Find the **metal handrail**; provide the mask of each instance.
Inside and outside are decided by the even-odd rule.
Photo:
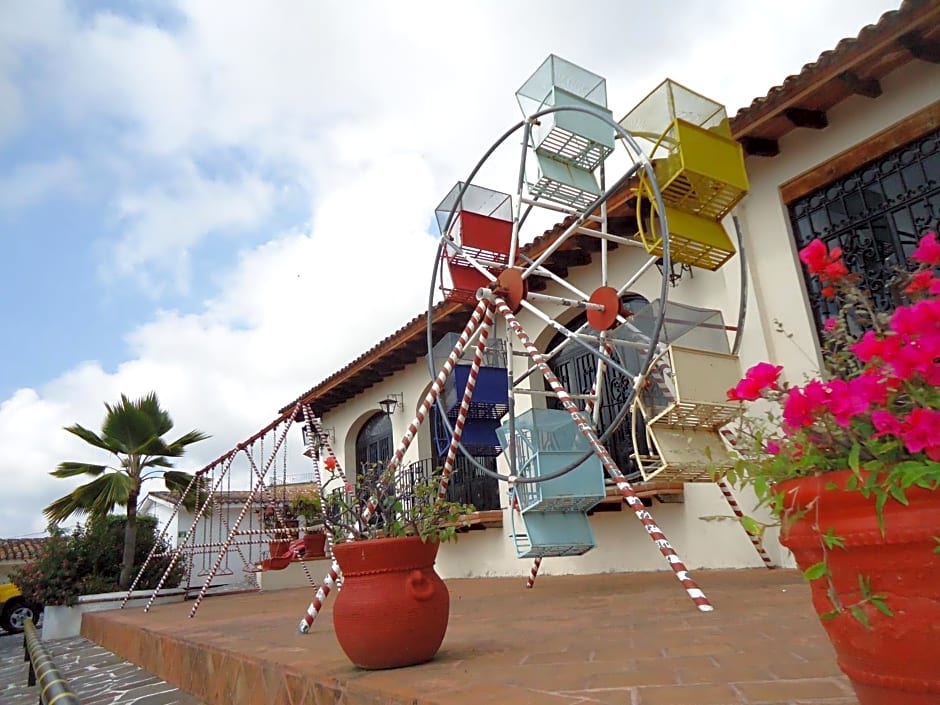
[[[29,662],[29,667],[27,684],[30,688],[38,683],[39,687],[39,705],[80,705],[79,699],[54,664],[41,639],[31,619],[27,619],[24,626],[24,661]]]

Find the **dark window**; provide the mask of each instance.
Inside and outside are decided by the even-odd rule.
[[[392,444],[392,426],[389,416],[381,412],[378,412],[367,421],[358,434],[356,442],[356,465],[358,472],[363,473],[363,468],[386,464],[391,458],[393,453]]]
[[[801,249],[817,238],[832,246],[842,247],[847,268],[862,277],[862,286],[870,291],[878,311],[890,311],[901,302],[889,284],[898,268],[910,266],[909,258],[923,233],[939,228],[940,218],[940,129],[858,169],[854,172],[795,201],[788,208],[797,248]],[[817,329],[822,330],[825,320],[838,312],[838,303],[821,296],[819,283],[811,279],[804,270],[803,274]]]
[[[574,343],[570,343],[548,363],[565,390],[573,394],[589,394],[596,382],[597,358],[581,346]],[[628,399],[632,388],[632,380],[613,368],[608,368],[601,400],[598,429],[602,435],[616,417]],[[631,480],[639,476],[637,465],[632,458],[633,450],[629,413],[624,421],[613,433],[606,443],[606,448],[623,473]],[[648,301],[641,296],[629,294],[622,299],[629,310],[637,311],[647,305]],[[567,326],[569,330],[577,330],[586,320],[586,314],[581,314]],[[560,401],[553,396],[547,399],[546,407],[553,409],[563,409]],[[549,344],[548,351],[555,349],[564,339],[564,334],[557,334]],[[575,400],[582,410],[585,406],[585,400]],[[644,448],[640,448],[642,453],[649,452]]]

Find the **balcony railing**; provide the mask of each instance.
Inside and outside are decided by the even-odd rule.
[[[457,455],[454,471],[451,476],[446,497],[448,501],[471,504],[479,511],[497,510],[501,508],[498,480],[489,476],[474,466],[463,455]],[[402,499],[405,507],[412,506],[414,499],[414,485],[427,481],[438,474],[441,464],[430,457],[412,463],[402,468],[396,479],[396,491]],[[484,466],[495,471],[496,457],[474,457]]]

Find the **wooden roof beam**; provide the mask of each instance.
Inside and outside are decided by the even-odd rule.
[[[777,156],[780,152],[778,140],[749,136],[745,136],[738,139],[744,150],[748,156],[755,156],[772,157]]]
[[[828,126],[828,120],[825,112],[820,110],[815,110],[797,107],[792,107],[784,109],[784,116],[796,127],[815,129],[823,129]]]
[[[878,97],[882,94],[882,90],[879,80],[872,78],[862,78],[852,71],[846,71],[838,75],[838,79],[854,94],[873,99]]]
[[[903,35],[898,38],[898,43],[912,55],[916,59],[932,63],[940,63],[940,41],[936,40],[926,40],[921,33],[917,31],[913,31]]]

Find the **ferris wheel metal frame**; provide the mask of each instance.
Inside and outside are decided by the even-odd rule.
[[[656,356],[668,296],[670,263],[669,233],[665,206],[652,163],[629,132],[601,111],[578,105],[558,105],[535,112],[506,130],[485,152],[460,187],[442,231],[433,266],[428,301],[426,333],[428,371],[433,379],[437,374],[434,364],[433,309],[443,260],[450,252],[464,257],[492,285],[476,291],[478,300],[493,296],[499,278],[450,237],[462,199],[476,176],[493,153],[518,131],[523,130],[522,149],[513,212],[512,229],[507,265],[501,272],[516,272],[510,283],[513,308],[527,310],[564,337],[560,344],[542,356],[548,361],[565,346],[573,342],[588,351],[597,361],[597,382],[591,396],[597,399],[604,375],[611,368],[632,380],[630,392],[615,416],[598,437],[603,445],[627,418],[633,408],[636,395]],[[652,201],[662,241],[662,255],[649,257],[633,276],[616,288],[618,310],[615,320],[621,326],[630,324],[619,308],[620,298],[657,262],[663,271],[658,294],[659,310],[648,338],[639,371],[627,370],[613,350],[621,342],[607,338],[607,330],[597,331],[599,335],[587,336],[588,322],[573,331],[538,308],[536,301],[610,314],[611,299],[608,291],[607,304],[592,301],[593,296],[583,292],[541,265],[574,234],[601,239],[601,288],[610,288],[607,258],[609,240],[642,248],[642,244],[607,232],[607,201],[638,177]],[[601,194],[581,210],[569,209],[524,197],[527,159],[531,145],[531,129],[541,118],[560,112],[583,113],[604,122],[625,145],[631,166],[611,186],[607,187],[603,159],[599,163]],[[522,254],[520,231],[532,209],[539,206],[576,217],[539,256],[533,259]],[[508,454],[510,473],[504,474],[486,467],[473,456],[458,437],[454,441],[458,450],[472,466],[484,474],[502,481],[521,484],[547,482],[567,474],[596,453],[591,449],[561,469],[534,477],[518,474],[512,445]],[[508,423],[510,436],[514,435],[515,389],[538,368],[533,364],[516,379],[513,375],[511,336],[507,330],[509,393]],[[526,291],[525,281],[534,274],[548,278],[573,294],[573,298],[552,296]],[[447,434],[453,439],[454,430],[441,398],[436,401],[439,418]],[[596,231],[582,226],[598,217],[593,215],[599,209],[601,230]],[[597,347],[592,347],[584,337],[597,341]],[[596,408],[594,403],[593,423],[597,424]]]

